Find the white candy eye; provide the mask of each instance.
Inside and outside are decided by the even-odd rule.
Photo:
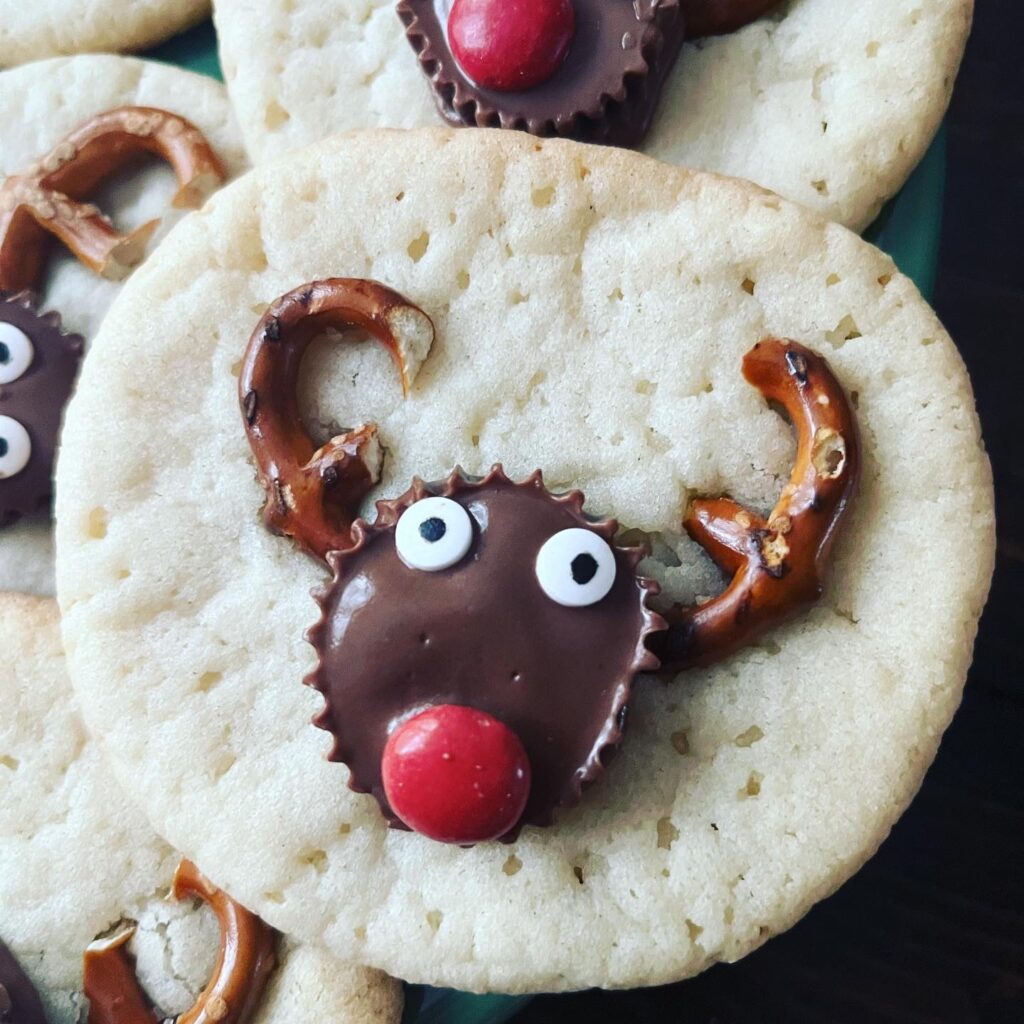
[[[395,538],[398,555],[409,568],[431,572],[446,569],[454,565],[466,555],[472,543],[473,532],[471,519],[465,508],[451,499],[434,496],[421,499],[407,509],[398,520]]]
[[[0,480],[15,476],[25,468],[31,456],[31,441],[28,433],[22,424],[15,419],[5,416],[0,416]]]
[[[596,533],[582,528],[571,528],[559,532],[548,539],[538,552],[535,569],[538,580],[546,595],[558,604],[570,607],[581,607],[595,604],[605,597],[613,586],[616,575],[616,562],[614,554],[608,543]]]
[[[34,351],[31,341],[25,333],[10,323],[0,321],[0,385],[10,384],[22,377],[32,363]]]

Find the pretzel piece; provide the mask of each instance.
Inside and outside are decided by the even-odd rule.
[[[221,935],[221,946],[213,977],[198,998],[194,1006],[179,1018],[177,1024],[242,1024],[256,1008],[268,978],[276,963],[274,931],[259,918],[212,885],[189,860],[182,860],[175,875],[172,891],[176,899],[196,897],[208,904],[217,916]]]
[[[71,133],[45,156],[25,171],[7,178],[0,187],[0,291],[19,291],[37,285],[46,253],[47,234],[55,236],[86,266],[105,277],[120,280],[138,263],[159,221],[152,221],[123,236],[95,206],[82,201],[95,187],[139,152],[150,152],[165,159],[175,172],[179,187],[172,205],[183,208],[195,207],[226,178],[223,165],[199,129],[186,119],[162,110],[145,107],[123,107],[100,114]]]
[[[84,992],[89,1002],[88,1024],[152,1024],[160,1019],[139,985],[136,977],[133,959],[127,949],[127,944],[135,933],[134,925],[123,929],[109,939],[91,943],[84,955]]]
[[[192,1007],[177,1019],[177,1024],[244,1024],[258,1004],[270,973],[275,965],[275,934],[269,926],[209,882],[190,861],[182,860],[175,875],[171,892],[177,900],[195,896],[209,905],[217,917],[220,929],[221,945],[213,977]],[[88,1024],[152,1024],[163,1019],[155,1010],[138,983],[132,958],[126,947],[136,929],[128,926],[110,939],[93,943],[84,955],[84,991],[90,1003]]]
[[[669,630],[652,638],[651,645],[662,661],[662,671],[673,672],[715,661],[750,643],[762,633],[805,609],[820,597],[829,553],[856,491],[860,470],[860,441],[855,415],[842,387],[823,358],[796,342],[767,339],[757,344],[744,358],[743,375],[768,399],[781,404],[796,427],[798,439],[797,457],[791,476],[767,521],[726,498],[694,501],[683,526],[732,580],[722,594],[696,607],[675,606],[667,615]]]
[[[268,496],[262,516],[271,531],[294,538],[303,549],[322,560],[331,550],[343,550],[352,545],[351,528],[363,499],[379,477],[382,458],[375,424],[361,424],[318,448],[303,428],[296,387],[302,360],[312,340],[327,329],[354,326],[365,329],[390,352],[398,370],[404,395],[433,342],[434,326],[425,313],[396,292],[374,281],[336,278],[306,284],[279,299],[267,310],[249,341],[239,384],[239,395],[248,438],[257,462],[259,479]]]

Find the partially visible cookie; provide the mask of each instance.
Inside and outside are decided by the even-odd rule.
[[[0,180],[22,172],[52,151],[63,138],[98,114],[123,106],[157,107],[185,117],[199,128],[223,163],[229,176],[236,176],[247,164],[236,123],[223,86],[210,79],[158,63],[107,55],[92,55],[42,61],[0,73]],[[39,287],[38,313],[58,312],[65,330],[83,335],[87,346],[123,282],[105,279],[83,265],[60,246],[52,246]],[[170,168],[157,160],[134,161],[87,197],[113,217],[116,227],[123,231],[157,219],[160,224],[149,244],[151,248],[186,211],[171,206],[176,180]],[[53,594],[52,545],[48,516],[45,511],[0,529],[0,588],[46,595]]]
[[[0,648],[5,652],[0,674],[0,914],[0,940],[10,949],[39,991],[51,1024],[77,1024],[85,1018],[81,958],[88,944],[125,921],[137,924],[131,945],[141,982],[162,1013],[170,1017],[190,1008],[212,972],[218,941],[213,915],[188,901],[176,903],[167,895],[179,856],[154,834],[141,815],[121,793],[103,758],[99,745],[88,737],[67,679],[55,602],[29,597],[3,594],[0,598]],[[391,1024],[398,1019],[401,1001],[399,985],[372,971],[345,966],[313,948],[285,942],[279,946],[279,960],[253,1021],[257,1024],[313,1024],[327,1019],[345,1024]]]
[[[793,0],[736,32],[686,43],[668,78],[642,151],[672,163],[747,178],[856,229],[866,226],[905,180],[926,150],[946,109],[971,23],[973,0],[863,0],[854,4],[823,0]],[[430,86],[396,11],[396,0],[216,0],[214,7],[226,80],[252,157],[256,163],[338,131],[370,127],[418,127],[442,124]],[[731,4],[732,8],[763,10],[765,4]],[[445,0],[434,5],[444,18],[452,4]]]
[[[87,5],[66,0],[38,0],[28,3],[23,0],[0,0],[0,69],[48,57],[86,53],[137,51],[155,45],[198,22],[209,13],[209,0],[92,0]]]

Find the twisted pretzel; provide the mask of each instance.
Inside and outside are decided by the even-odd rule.
[[[398,369],[404,395],[433,342],[434,328],[428,315],[394,291],[374,281],[334,278],[305,285],[278,299],[262,318],[249,342],[238,386],[247,435],[257,462],[260,482],[269,496],[262,517],[271,531],[294,538],[306,551],[323,560],[331,550],[343,550],[352,545],[351,528],[361,502],[379,477],[381,457],[375,424],[363,424],[331,439],[319,449],[303,430],[297,395],[298,369],[312,339],[327,329],[354,326],[368,330],[391,354]]]
[[[221,946],[213,977],[192,1007],[177,1019],[177,1024],[243,1024],[256,1008],[269,975],[275,964],[275,933],[257,917],[216,888],[188,860],[182,860],[175,875],[172,891],[175,898],[197,897],[212,907],[220,926]],[[153,1024],[160,1019],[139,985],[127,945],[134,932],[134,926],[123,930],[109,940],[93,944],[84,954],[84,991],[90,1003],[88,1024]]]
[[[662,661],[662,670],[673,672],[715,661],[752,642],[757,636],[813,604],[822,593],[824,572],[829,553],[856,489],[860,471],[860,442],[855,416],[843,389],[822,357],[793,341],[770,339],[758,343],[743,359],[743,374],[768,400],[780,403],[798,430],[798,451],[791,477],[767,521],[727,498],[694,501],[683,524],[689,533],[732,580],[723,593],[698,607],[677,606],[665,615],[670,629],[651,638],[650,646]]]
[[[174,207],[195,208],[226,177],[223,165],[198,128],[185,119],[162,110],[143,107],[125,107],[102,113],[71,133],[48,154],[25,171],[7,178],[0,187],[0,291],[17,292],[37,285],[46,251],[47,234],[55,236],[87,267],[109,279],[122,279],[140,259],[159,221],[151,221],[127,235],[117,233],[110,220],[93,205],[81,202],[87,194],[137,152],[151,152],[165,159],[174,169],[180,187],[173,200]]]

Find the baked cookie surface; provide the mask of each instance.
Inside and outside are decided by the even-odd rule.
[[[167,896],[179,856],[154,834],[139,811],[120,792],[96,742],[87,736],[66,674],[55,602],[26,596],[0,595],[0,638],[6,655],[0,674],[0,700],[4,706],[0,734],[0,939],[15,955],[41,994],[50,1024],[77,1024],[85,1019],[81,959],[88,944],[124,921],[134,921],[138,929],[131,944],[140,981],[164,1014],[172,1017],[190,1008],[211,975],[219,943],[213,914],[199,910],[190,901],[176,902]],[[311,947],[285,942],[278,948],[279,961],[254,1022],[322,1020],[324,1013],[346,1024],[387,1024],[398,1019],[401,1001],[398,985],[375,972],[343,965]]]
[[[991,485],[966,372],[944,328],[889,259],[850,233],[749,184],[668,167],[631,153],[496,132],[354,133],[259,169],[217,195],[202,214],[183,223],[129,283],[98,336],[68,416],[58,480],[59,587],[72,676],[89,722],[111,751],[119,776],[167,838],[277,927],[408,979],[477,990],[521,991],[663,983],[744,954],[797,919],[868,859],[914,793],[958,702],[994,557]],[[721,589],[721,576],[679,525],[691,497],[726,494],[761,514],[773,505],[794,460],[792,433],[740,374],[741,356],[765,336],[791,337],[825,356],[857,407],[864,449],[862,486],[822,601],[809,613],[716,667],[636,682],[625,740],[607,773],[549,828],[525,828],[515,843],[451,847],[387,827],[375,800],[347,789],[348,770],[326,760],[330,739],[309,723],[324,702],[300,683],[315,661],[302,633],[318,616],[309,592],[328,572],[260,522],[263,499],[239,410],[238,383],[246,343],[271,302],[302,283],[334,276],[374,278],[396,289],[433,318],[437,336],[405,399],[389,356],[375,345],[319,345],[305,366],[302,404],[310,429],[323,441],[344,425],[375,421],[384,450],[383,475],[371,498],[396,497],[416,475],[436,481],[459,465],[478,475],[500,460],[514,481],[541,467],[551,491],[582,487],[589,511],[647,535],[653,554],[640,565],[672,599],[688,602]]]
[[[19,0],[0,0],[0,69],[44,58],[82,53],[136,51],[152,46],[195,24],[207,15],[210,7],[209,0],[92,0],[87,4],[68,3],[64,0],[40,0],[31,4]]]
[[[906,179],[924,153],[946,109],[971,22],[974,0],[874,0],[838,6],[830,0],[795,0],[734,34],[687,43],[670,75],[642,151],[673,163],[747,178],[858,230],[867,225]],[[397,15],[394,0],[347,0],[327,5],[314,0],[259,2],[252,0],[216,0],[215,13],[225,75],[253,159],[258,162],[340,130],[371,127],[417,127],[441,124],[431,91]]]
[[[0,73],[0,180],[23,171],[53,149],[63,138],[99,113],[123,106],[146,106],[166,109],[189,119],[203,132],[233,177],[248,165],[224,87],[210,79],[154,62],[108,55],[88,55],[37,62]],[[105,279],[83,265],[59,245],[48,250],[38,311],[58,311],[65,330],[83,335],[87,347],[123,282]],[[130,163],[89,198],[112,216],[118,229],[132,228],[151,220],[160,220],[151,248],[185,212],[170,205],[175,189],[175,176],[169,167],[154,160]],[[46,516],[30,516],[0,530],[0,588],[49,596],[54,592],[52,530]]]

